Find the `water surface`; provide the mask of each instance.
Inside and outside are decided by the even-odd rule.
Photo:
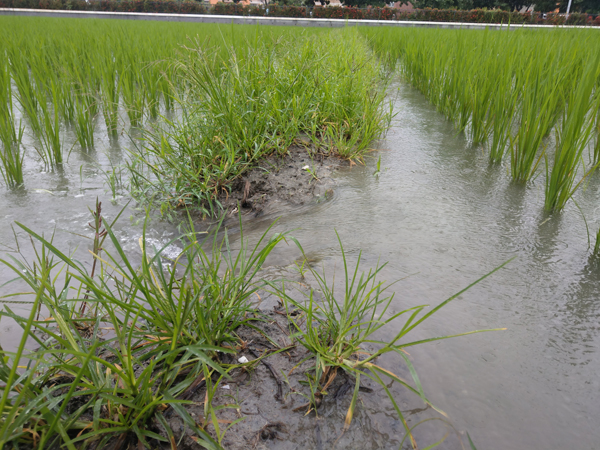
[[[366,268],[375,266],[378,260],[388,263],[382,274],[389,281],[406,278],[394,285],[396,310],[420,304],[436,305],[511,258],[516,257],[512,262],[468,291],[415,330],[415,339],[481,329],[507,327],[507,331],[482,333],[408,349],[429,399],[446,413],[456,429],[468,431],[479,449],[598,449],[600,406],[600,357],[597,352],[600,323],[600,264],[590,256],[585,221],[572,201],[563,213],[549,216],[543,212],[544,181],[542,176],[526,187],[511,183],[506,166],[490,167],[481,148],[474,148],[414,89],[401,85],[395,98],[397,115],[387,138],[380,143],[382,173],[375,178],[375,159],[339,174],[334,200],[308,210],[283,215],[275,228],[279,231],[292,229],[308,254],[320,260],[330,275],[342,265],[334,229],[338,232],[353,262],[361,249]],[[600,224],[597,206],[600,177],[595,177],[575,196],[593,234]],[[380,417],[374,407],[370,412],[385,424],[389,441],[380,448],[393,448],[394,430],[401,430],[388,407]],[[398,373],[409,376],[399,359],[389,358],[382,363]],[[404,391],[396,390],[397,397],[405,400],[406,410],[419,405]],[[296,253],[291,248],[282,254],[289,258]],[[386,337],[391,337],[396,329],[390,328]]]
[[[409,351],[428,398],[448,415],[448,420],[457,430],[468,431],[479,449],[598,449],[600,406],[600,359],[598,352],[600,266],[589,254],[585,222],[572,201],[563,213],[552,216],[543,213],[543,181],[542,176],[526,187],[512,184],[505,166],[490,167],[481,148],[473,148],[419,93],[403,84],[393,96],[397,113],[390,131],[366,166],[355,166],[337,173],[338,186],[331,201],[298,210],[281,210],[248,225],[246,231],[252,241],[279,215],[274,231],[289,231],[300,240],[307,254],[331,275],[342,268],[336,229],[353,263],[361,250],[365,268],[388,262],[381,275],[388,281],[403,279],[393,286],[395,311],[420,304],[436,305],[514,256],[514,261],[465,293],[413,332],[413,339],[505,326],[506,331],[484,333],[413,347]],[[120,146],[105,141],[93,158],[83,152],[73,152],[66,170],[29,177],[26,190],[0,195],[0,241],[7,250],[16,250],[11,224],[16,219],[37,231],[56,232],[55,241],[60,248],[75,251],[83,260],[92,244],[78,235],[90,236],[88,208],[98,195],[103,200],[107,217],[113,217],[126,201],[110,202],[99,168],[109,168],[108,155],[120,162]],[[403,431],[390,405],[370,399],[365,402],[356,425],[378,430],[368,442],[355,442],[347,448],[397,448]],[[599,203],[600,177],[595,177],[575,196],[593,232],[600,226]],[[128,250],[135,253],[143,215],[130,208],[116,230]],[[148,233],[157,242],[166,242],[178,233],[175,226],[154,219]],[[278,249],[269,264],[286,266],[300,254],[292,245]],[[15,325],[3,319],[0,330],[3,347],[10,349],[18,335]],[[393,390],[404,411],[422,407],[421,403],[403,390]],[[420,435],[428,445],[443,423],[427,422]],[[403,376],[409,376],[399,358],[389,357],[380,363]],[[411,425],[427,417],[441,417],[429,410],[411,417]],[[391,337],[398,328],[400,321],[378,337]],[[6,268],[0,268],[0,281],[14,277]],[[33,254],[22,241],[19,248],[27,258]],[[458,439],[449,439],[445,448],[459,448]],[[373,175],[379,154],[382,171],[378,177]],[[29,172],[39,174],[40,168],[33,162]],[[290,439],[303,449],[302,437]]]

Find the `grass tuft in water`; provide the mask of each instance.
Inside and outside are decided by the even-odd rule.
[[[344,371],[354,382],[354,391],[345,421],[345,430],[349,428],[356,408],[361,377],[370,378],[384,389],[393,404],[413,447],[417,448],[409,426],[397,402],[389,390],[389,382],[398,383],[422,399],[425,404],[439,411],[426,397],[417,374],[405,349],[412,346],[443,339],[492,330],[481,330],[414,341],[402,342],[412,330],[458,296],[505,265],[500,266],[424,314],[427,304],[392,313],[390,309],[394,296],[385,293],[391,287],[378,280],[385,263],[367,272],[360,271],[361,257],[360,253],[355,267],[349,267],[344,249],[338,235],[343,262],[343,290],[340,294],[335,292],[335,279],[330,285],[325,276],[308,266],[317,283],[321,301],[317,301],[315,292],[311,289],[305,302],[297,301],[286,294],[285,286],[271,285],[285,301],[289,320],[295,332],[291,337],[307,349],[310,354],[304,361],[314,358],[314,369],[306,375],[311,391],[311,396],[308,410],[316,412],[329,387],[337,375]],[[378,364],[376,359],[387,353],[395,353],[403,359],[411,374],[414,386]],[[376,334],[384,327],[389,328],[402,318],[406,318],[402,326],[397,325],[391,339],[383,341],[375,338]],[[301,315],[291,314],[293,310],[300,311]],[[306,259],[300,244],[296,241],[299,248]]]

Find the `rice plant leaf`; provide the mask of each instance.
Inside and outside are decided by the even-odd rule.
[[[405,334],[409,332],[436,312],[442,308],[447,304],[480,282],[499,270],[508,264],[517,257],[515,256],[494,269],[470,284],[465,288],[450,297],[422,316],[412,325],[407,328],[404,333]]]
[[[354,390],[350,405],[346,415],[345,420],[344,431],[347,431],[349,428],[353,417],[359,390],[360,386],[360,372],[356,372],[356,377]]]

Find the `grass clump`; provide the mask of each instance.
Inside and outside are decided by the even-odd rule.
[[[48,239],[19,224],[35,243],[36,260],[30,263],[14,257],[0,262],[14,271],[30,290],[1,299],[8,304],[0,316],[12,318],[23,328],[23,336],[16,352],[2,351],[0,377],[2,381],[0,446],[32,445],[39,449],[60,445],[70,449],[90,446],[124,448],[131,444],[149,448],[152,442],[169,442],[161,430],[168,427],[165,417],[167,409],[178,414],[202,447],[216,449],[221,447],[204,428],[217,416],[209,414],[209,422],[199,426],[183,406],[190,403],[187,398],[201,380],[207,380],[215,374],[227,378],[227,371],[219,362],[219,353],[231,353],[236,342],[235,329],[250,320],[250,296],[259,286],[256,276],[269,253],[283,238],[282,234],[262,239],[255,248],[242,247],[234,256],[226,235],[221,239],[211,234],[210,254],[206,253],[197,233],[183,237],[184,247],[176,260],[166,261],[162,256],[164,249],[147,249],[144,235],[140,238],[141,260],[137,263],[127,256],[109,224],[101,218],[101,205],[97,204],[94,214],[93,263],[91,271],[82,263],[63,253]],[[35,295],[30,314],[22,318],[7,306],[20,296]],[[35,342],[36,350],[28,353],[25,346],[28,340]],[[113,250],[106,250],[108,242]],[[210,414],[210,404],[205,407]]]
[[[281,286],[272,285],[285,301],[288,317],[294,332],[291,337],[308,350],[309,356],[298,364],[314,358],[314,368],[306,375],[311,391],[309,410],[317,410],[329,387],[338,374],[344,372],[354,383],[353,397],[345,419],[345,431],[350,426],[356,406],[361,377],[369,378],[382,387],[387,394],[410,439],[413,448],[417,448],[416,442],[400,408],[389,388],[389,382],[398,383],[422,399],[426,404],[437,410],[426,397],[415,369],[407,355],[406,348],[424,343],[491,330],[482,330],[406,342],[406,336],[420,324],[471,287],[505,265],[500,266],[424,314],[426,304],[391,313],[390,309],[394,296],[385,293],[391,287],[378,279],[384,264],[366,272],[360,270],[361,253],[354,268],[349,267],[341,241],[339,240],[343,262],[343,292],[335,293],[335,279],[330,285],[325,276],[309,266],[308,268],[317,281],[321,301],[316,300],[314,290],[310,290],[306,302],[298,301],[286,295],[285,284]],[[378,364],[377,358],[388,353],[396,353],[403,359],[412,376],[414,386]],[[404,324],[386,340],[377,339],[378,331],[395,323],[402,317],[406,317]],[[302,247],[297,243],[305,258]]]
[[[343,429],[350,427],[362,378],[369,378],[384,387],[415,449],[416,445],[409,426],[383,378],[400,384],[429,404],[415,370],[403,349],[452,336],[407,341],[408,333],[466,289],[424,314],[424,305],[390,313],[394,296],[386,293],[390,286],[378,281],[383,265],[362,273],[360,254],[355,267],[349,267],[343,247],[344,289],[341,297],[324,276],[309,266],[323,299],[317,302],[312,289],[305,303],[286,296],[285,283],[260,280],[260,272],[268,256],[287,236],[266,231],[251,248],[242,234],[240,251],[232,251],[226,231],[201,234],[191,232],[158,248],[148,248],[144,232],[140,238],[141,259],[129,258],[112,230],[118,216],[109,224],[103,218],[100,202],[92,212],[91,267],[60,251],[51,241],[21,224],[16,224],[29,235],[35,250],[35,259],[29,262],[17,257],[3,258],[0,262],[13,271],[28,290],[0,298],[6,305],[0,316],[15,320],[24,332],[15,352],[0,349],[0,379],[3,384],[0,395],[0,445],[4,447],[65,448],[155,448],[161,445],[178,446],[174,431],[169,428],[169,416],[177,414],[202,448],[220,449],[225,431],[217,412],[232,405],[212,405],[218,387],[238,365],[225,363],[224,356],[249,345],[235,334],[240,327],[258,328],[251,322],[260,318],[251,305],[251,296],[270,285],[284,300],[295,343],[307,348],[315,369],[307,374],[310,387],[309,408],[316,411],[334,378],[344,371],[354,383],[354,391]],[[413,383],[407,382],[377,363],[377,358],[391,352],[401,355],[413,376]],[[198,423],[188,409],[198,388],[204,388],[203,417]],[[406,316],[405,324],[388,340],[377,339],[377,333]],[[31,310],[24,317],[14,312],[9,305],[30,301]],[[164,249],[175,244],[183,246],[179,255],[166,258]],[[292,348],[277,348],[271,355]]]
[[[372,141],[382,135],[389,125],[390,113],[383,108],[385,102],[379,65],[355,29],[332,32],[328,42],[311,35],[270,41],[257,36],[254,41],[222,48],[196,42],[177,61],[177,68],[190,87],[182,104],[184,114],[181,120],[168,122],[166,129],[157,131],[149,137],[149,143],[135,155],[138,169],[144,167],[151,173],[144,178],[152,181],[153,190],[162,193],[161,200],[172,204],[201,206],[207,214],[214,214],[219,208],[217,197],[236,178],[266,156],[273,154],[285,155],[288,149],[300,135],[307,135],[318,145],[318,152],[353,160],[362,160]],[[146,192],[147,182],[138,187],[138,192]]]

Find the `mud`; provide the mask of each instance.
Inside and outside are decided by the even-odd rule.
[[[311,152],[302,146],[296,145],[290,147],[287,156],[273,155],[260,161],[257,166],[249,171],[233,182],[230,192],[223,192],[218,199],[228,216],[234,216],[241,209],[242,214],[251,218],[256,217],[268,212],[278,205],[300,206],[314,202],[324,201],[332,195],[332,188],[336,185],[331,175],[338,167],[349,166],[348,162],[337,157]]]
[[[295,341],[287,312],[296,316],[297,311],[286,311],[280,299],[273,295],[263,292],[257,308],[255,328],[243,327],[237,330],[240,341],[237,354],[224,356],[221,362],[227,364],[238,364],[239,358],[244,357],[250,362],[230,372],[230,378],[221,380],[212,403],[213,408],[218,409],[217,415],[221,432],[231,426],[224,434],[221,444],[226,450],[259,449],[298,449],[363,448],[367,441],[369,448],[385,448],[389,441],[377,428],[369,423],[361,406],[366,402],[374,406],[382,400],[370,380],[362,380],[358,406],[355,412],[355,418],[349,430],[344,432],[344,419],[350,404],[354,385],[346,374],[339,371],[321,401],[317,411],[309,410],[310,389],[307,385],[307,374],[313,373],[315,361],[304,347]],[[197,449],[202,448],[193,440],[194,434],[184,426],[183,421],[173,414],[168,422],[177,440],[177,449]],[[195,402],[188,410],[199,424],[207,424],[205,429],[217,439],[213,425],[205,419],[204,403],[207,392],[204,386],[189,399]],[[307,280],[298,278],[296,287],[291,294],[294,298],[303,298],[302,292],[308,292]]]

